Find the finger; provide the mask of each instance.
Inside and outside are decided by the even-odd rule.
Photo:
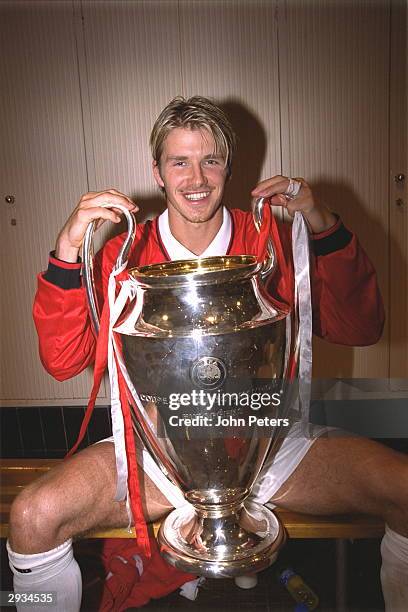
[[[271,204],[273,205],[280,206],[286,208],[288,204],[288,201],[286,197],[282,194],[276,194],[278,195],[274,195],[269,198]]]
[[[281,175],[276,175],[276,176],[266,179],[257,184],[256,186],[251,193],[253,194],[257,194],[257,193],[274,186],[277,183],[281,181],[284,177],[280,176]]]
[[[276,177],[258,185],[252,193],[253,196],[264,197],[272,196],[276,194],[284,193],[286,191],[289,184],[289,179],[282,177]]]
[[[80,200],[88,200],[95,197],[105,194],[114,194],[122,197],[125,199],[129,199],[127,195],[113,188],[109,188],[111,189],[105,189],[98,191],[91,191],[87,192],[81,196]]]
[[[121,217],[124,215],[124,211],[122,209],[116,208],[113,205],[110,209],[115,212],[115,213]],[[139,209],[136,207],[132,209],[129,209],[131,213],[132,212],[137,212]]]
[[[108,192],[114,194],[114,195],[118,195],[123,197],[128,201],[130,205],[135,207],[135,208],[139,209],[139,208],[135,202],[128,196],[114,189],[109,189]]]
[[[139,209],[139,207],[133,203],[128,202],[128,201],[117,197],[111,194],[102,194],[87,200],[81,200],[78,206],[78,210],[79,209],[85,210],[97,207],[111,209],[115,208],[117,214],[122,215],[123,211],[119,206],[132,212],[137,212]]]
[[[256,185],[255,189],[260,188],[268,184],[273,184],[274,182],[278,182],[286,178],[285,176],[281,175],[275,175],[271,177],[261,181]]]
[[[95,220],[103,219],[104,220],[109,220],[115,223],[119,223],[121,220],[121,216],[120,216],[112,210],[108,208],[96,207],[91,208],[79,208],[77,212],[77,218],[80,223],[84,224],[88,224]]]
[[[126,198],[122,195],[117,194],[109,192],[102,192],[96,196],[92,199],[93,205],[113,205],[118,204],[123,206],[128,209],[135,207],[134,203],[130,199]]]
[[[302,212],[302,208],[298,205],[294,204],[294,202],[292,201],[290,201],[287,206],[286,209],[290,217],[294,217],[296,212],[300,211],[301,212]]]
[[[81,207],[91,207],[97,205],[106,204],[110,205],[119,204],[130,210],[138,210],[139,208],[132,200],[123,194],[119,192],[115,192],[114,190],[107,190],[100,192],[91,192],[82,196],[79,205]]]

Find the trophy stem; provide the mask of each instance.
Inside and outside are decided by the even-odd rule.
[[[284,532],[276,516],[262,505],[247,501],[228,508],[219,509],[203,508],[198,509],[187,506],[174,510],[164,521],[160,529],[158,539],[162,554],[169,563],[181,570],[213,578],[235,577],[244,574],[254,573],[268,567],[275,559],[285,539]]]
[[[238,521],[238,516],[244,506],[243,501],[248,494],[246,491],[246,494],[234,502],[221,504],[222,503],[211,503],[203,504],[193,503],[194,508],[198,517],[202,519],[219,519],[226,517],[235,516]]]

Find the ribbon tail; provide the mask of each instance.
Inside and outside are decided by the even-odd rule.
[[[138,543],[146,557],[150,558],[151,554],[149,537],[146,522],[143,511],[140,490],[140,486],[134,434],[126,384],[120,369],[116,363],[118,375],[119,392],[125,428],[126,453],[128,469],[128,485],[130,501],[130,507],[134,522],[137,539]]]
[[[126,262],[121,268],[112,272],[108,284],[108,298],[105,302],[102,313],[99,334],[97,338],[93,385],[85,416],[82,423],[77,441],[67,455],[68,458],[75,452],[83,439],[93,411],[103,375],[108,364],[111,385],[112,407],[112,419],[114,423],[114,436],[116,463],[118,474],[117,498],[124,499],[128,492],[129,509],[134,521],[138,542],[146,557],[151,557],[150,545],[147,527],[143,512],[138,474],[138,468],[132,420],[128,398],[128,390],[118,362],[119,358],[118,348],[113,337],[113,327],[125,304],[127,299],[132,297],[132,292],[125,281],[116,301],[116,277],[126,268]]]
[[[271,234],[271,227],[272,219],[273,215],[269,204],[264,206],[263,211],[262,221],[261,225],[259,229],[257,249],[257,259],[258,263],[264,262],[266,258],[268,253],[267,244]]]
[[[297,348],[298,354],[299,399],[301,414],[301,420],[306,428],[309,423],[309,415],[311,392],[312,366],[312,316],[310,270],[309,232],[305,221],[300,212],[296,212],[292,228],[292,243],[295,278],[295,310],[297,314],[299,323]]]
[[[92,415],[102,379],[107,366],[108,339],[109,331],[109,305],[106,300],[102,313],[100,327],[100,331],[97,339],[94,370],[93,385],[84,418],[82,422],[79,434],[74,446],[70,449],[65,458],[72,456],[77,450],[83,439]]]

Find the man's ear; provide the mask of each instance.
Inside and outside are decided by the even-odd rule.
[[[164,188],[164,183],[161,177],[158,163],[157,163],[154,159],[152,163],[153,175],[155,179],[155,180],[159,187]]]

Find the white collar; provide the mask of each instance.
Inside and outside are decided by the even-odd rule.
[[[223,222],[218,232],[210,244],[200,256],[193,253],[181,244],[172,234],[170,230],[167,209],[158,217],[158,230],[163,244],[171,260],[176,260],[193,259],[205,257],[226,255],[231,240],[232,228],[231,215],[227,209],[223,206]]]

